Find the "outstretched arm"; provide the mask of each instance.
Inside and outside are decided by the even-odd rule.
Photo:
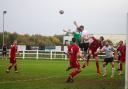
[[[74,26],[75,24],[76,28],[80,28],[79,27],[76,21],[74,21]]]
[[[63,29],[64,32],[67,32],[71,34],[73,33],[67,30]]]

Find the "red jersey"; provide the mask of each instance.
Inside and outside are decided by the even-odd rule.
[[[70,45],[70,52],[71,50],[70,57],[70,65],[73,69],[74,68],[80,69],[80,65],[77,59],[77,55],[79,51],[79,47],[75,44],[71,44],[73,45]]]
[[[89,49],[90,50],[93,52],[96,52],[99,47],[102,48],[102,46],[101,41],[96,39],[96,38],[93,37],[93,42],[90,44]]]
[[[124,45],[120,45],[117,49],[117,50],[119,53],[120,59],[121,61],[125,61],[126,53],[126,46]]]
[[[12,59],[16,57],[17,47],[15,44],[13,44],[10,50],[10,58]]]
[[[70,48],[71,48],[70,52],[71,50],[70,56],[71,54],[71,59],[69,60],[73,61],[77,61],[77,55],[79,51],[79,47],[75,44],[72,44]]]

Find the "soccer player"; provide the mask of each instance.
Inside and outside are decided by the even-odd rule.
[[[100,75],[101,75],[101,72],[99,64],[99,59],[97,51],[97,50],[100,46],[100,50],[103,46],[102,42],[103,42],[104,39],[101,35],[100,39],[96,39],[95,37],[90,37],[90,43],[88,51],[89,51],[89,55],[93,55],[93,58],[95,58],[96,62],[97,74]],[[89,62],[89,59],[88,60]]]
[[[83,25],[79,26],[78,25],[76,21],[74,21],[74,24],[78,30],[79,30],[81,35],[80,42],[79,47],[80,45],[81,51],[83,51],[84,56],[83,54],[84,60],[84,65],[81,67],[83,68],[87,65],[88,67],[89,64],[88,59],[91,57],[88,55],[89,41],[89,35],[87,31],[87,29],[86,31]]]
[[[110,64],[111,62],[112,70],[111,78],[115,77],[114,76],[114,57],[113,52],[115,52],[115,50],[113,46],[108,43],[110,42],[106,41],[105,43],[105,47],[104,45],[103,48],[96,51],[101,52],[105,52],[105,58],[103,64],[103,76],[104,78],[107,74],[106,70],[107,72],[106,67],[109,62]]]
[[[16,59],[17,47],[17,41],[14,41],[12,46],[11,46],[9,55],[10,59],[10,63],[6,71],[8,74],[13,66],[14,67],[16,74],[18,72],[17,69]]]
[[[87,31],[88,30],[85,30],[83,25],[79,26],[78,25],[76,21],[74,21],[74,24],[79,32],[80,32],[80,47],[82,51],[87,51],[87,50],[89,46],[89,35]]]
[[[119,58],[118,56],[119,60],[118,58],[119,62],[119,74],[117,75],[122,75],[123,71],[122,73],[123,69],[123,63],[125,62],[126,58],[126,47],[124,43],[122,42],[124,41],[120,41],[119,43],[119,47],[117,49],[118,54]]]
[[[73,82],[73,78],[79,73],[80,73],[80,65],[77,59],[78,55],[80,51],[79,47],[76,45],[76,39],[74,38],[72,38],[72,39],[73,44],[72,42],[71,47],[70,60],[70,64],[72,68],[72,72],[70,73],[68,78],[67,78],[66,82]]]
[[[3,61],[5,57],[7,61],[7,47],[5,43],[2,47],[2,59]]]

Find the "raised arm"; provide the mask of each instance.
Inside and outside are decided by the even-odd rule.
[[[74,21],[74,26],[75,24],[76,28],[80,28],[79,27],[76,21]]]

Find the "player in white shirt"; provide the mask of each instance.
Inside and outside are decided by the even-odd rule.
[[[103,74],[104,78],[107,74],[106,70],[107,72],[106,67],[109,62],[110,64],[111,62],[112,70],[111,78],[115,77],[114,76],[114,53],[112,53],[116,51],[115,50],[113,46],[108,43],[110,42],[106,41],[105,46],[104,45],[102,49],[99,49],[96,51],[101,52],[105,52],[105,56],[103,64]]]
[[[80,32],[81,36],[80,41],[80,47],[82,52],[83,50],[84,60],[85,58],[84,63],[84,64],[82,68],[83,68],[87,65],[88,65],[87,59],[88,61],[89,57],[88,55],[89,41],[89,32],[88,34],[87,29],[86,31],[83,25],[79,26],[75,20],[74,23],[74,24],[76,27]]]

